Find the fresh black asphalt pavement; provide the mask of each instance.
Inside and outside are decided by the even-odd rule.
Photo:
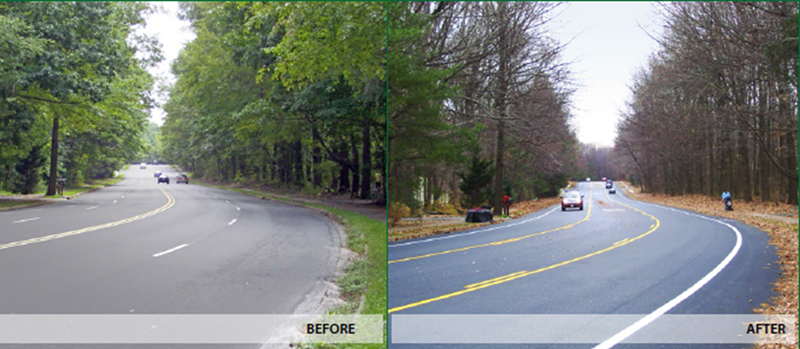
[[[463,232],[396,242],[389,245],[388,298],[390,314],[644,314],[649,314],[687,290],[717,267],[736,247],[737,236],[731,228],[692,213],[632,200],[620,192],[609,195],[601,182],[582,182],[577,187],[586,200],[584,210],[562,210],[557,205],[508,222]],[[669,310],[666,314],[749,314],[776,293],[770,289],[780,273],[777,258],[766,234],[753,227],[731,220],[706,216],[730,224],[741,232],[741,247],[725,267],[698,290]],[[704,344],[688,345],[643,344],[616,346],[643,348],[711,347],[742,348],[743,344],[719,346]],[[498,345],[430,344],[423,345],[389,344],[391,348],[417,347],[431,348],[494,347]],[[500,347],[571,348],[591,348],[595,345],[561,344],[505,344]]]

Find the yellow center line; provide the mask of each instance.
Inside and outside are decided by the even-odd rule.
[[[162,193],[166,196],[168,200],[166,204],[154,210],[139,215],[124,219],[99,225],[50,235],[2,244],[0,244],[0,250],[53,240],[66,237],[73,236],[85,233],[116,226],[140,220],[160,213],[168,209],[174,205],[175,201],[173,197],[160,186],[158,186]]]
[[[573,223],[567,225],[544,231],[508,239],[482,244],[437,252],[388,261],[388,264],[390,264],[415,260],[464,251],[485,247],[501,245],[520,241],[521,240],[557,231],[571,228],[583,222],[588,221],[591,213],[591,207],[592,193],[590,190],[590,197],[588,201],[589,203],[586,216],[582,219]]]
[[[660,225],[660,221],[655,217],[643,211],[610,199],[608,200],[631,209],[650,218],[655,222],[648,231],[632,238],[622,240],[606,248],[581,256],[565,261],[531,271],[522,271],[472,284],[465,286],[465,289],[428,299],[389,309],[388,313],[400,311],[437,301],[454,297],[489,287],[508,282],[521,278],[539,273],[589,258],[612,250],[621,247],[646,236],[657,230]]]

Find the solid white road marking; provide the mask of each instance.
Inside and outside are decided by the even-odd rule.
[[[230,225],[234,224],[237,220],[238,219],[233,219],[232,221],[227,224]]]
[[[87,210],[91,210],[96,208],[99,206],[91,206],[93,207],[88,207]]]
[[[733,226],[719,220],[655,204],[644,203],[642,204],[658,207],[712,221],[726,226],[733,230],[736,235],[736,242],[734,247],[724,259],[710,272],[688,289],[676,297],[660,307],[650,314],[641,319],[597,346],[593,349],[610,349],[649,324],[679,304],[700,289],[722,271],[737,254],[742,244],[742,237],[740,232]]]
[[[36,217],[27,219],[25,219],[11,222],[15,224],[18,223],[22,223],[30,221],[34,221],[40,219],[40,217]]]
[[[440,240],[458,237],[466,236],[489,231],[510,227],[522,224],[539,219],[553,212],[559,208],[557,206],[551,210],[539,216],[521,221],[513,223],[496,226],[486,229],[479,230],[461,234],[453,235],[449,235],[441,237],[433,238],[422,240],[403,243],[393,244],[387,246],[389,247],[397,247],[410,245],[427,242]]]
[[[159,257],[172,252],[176,251],[185,247],[189,245],[190,244],[184,244],[180,245],[171,249],[158,253],[154,254],[153,257]]]

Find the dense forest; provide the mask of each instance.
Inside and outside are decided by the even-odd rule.
[[[268,185],[320,193],[326,192],[350,194],[355,197],[385,202],[386,132],[386,4],[381,2],[271,3],[197,3],[181,3],[182,17],[190,22],[196,38],[183,49],[171,68],[178,79],[170,91],[170,97],[164,108],[167,114],[159,136],[161,158],[201,178],[212,181]]]
[[[147,125],[148,109],[153,102],[149,94],[154,80],[145,70],[160,60],[157,43],[151,38],[135,34],[135,28],[144,24],[144,15],[149,8],[143,3],[111,2],[1,2],[0,7],[0,130],[0,191],[26,194],[43,190],[47,185],[47,195],[54,195],[56,178],[66,178],[68,185],[79,185],[87,180],[107,178],[124,163],[138,157],[144,149],[142,135]]]
[[[614,151],[620,171],[630,175],[647,191],[676,195],[691,193],[717,196],[724,190],[729,190],[735,198],[746,200],[780,201],[792,204],[798,204],[798,63],[798,2],[680,2],[661,5],[660,12],[666,25],[665,32],[657,38],[661,48],[636,76],[632,86],[633,95],[620,123]]]
[[[569,100],[571,93],[568,68],[560,57],[563,46],[547,34],[546,26],[560,5],[540,2],[390,2],[388,14],[389,38],[389,183],[390,211],[417,213],[431,211],[454,213],[479,205],[491,204],[499,215],[504,192],[518,200],[557,195],[577,166],[579,145],[570,126]]]

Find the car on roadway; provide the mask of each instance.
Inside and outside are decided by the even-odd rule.
[[[163,174],[158,177],[158,182],[159,184],[163,182],[169,184],[169,177],[165,174]]]
[[[612,188],[609,190],[609,194],[616,194],[616,188]]]
[[[177,184],[180,184],[182,182],[186,184],[190,183],[189,182],[188,176],[185,174],[179,174],[176,178],[175,180]]]
[[[604,182],[608,180],[607,179],[606,177],[602,177],[602,179],[600,179]]]
[[[606,189],[610,189],[613,188],[613,182],[611,180],[607,180],[609,181],[606,181]]]
[[[588,182],[592,181],[591,180],[591,178],[587,177],[586,180]]]
[[[162,174],[162,172],[160,171],[155,171],[154,173],[154,177],[157,178],[161,176]]]
[[[578,208],[583,211],[583,196],[579,192],[575,191],[566,191],[561,197],[561,205],[562,211],[566,211],[567,208]]]
[[[146,169],[147,165],[146,167],[146,163],[141,163],[140,165],[140,169]]]

